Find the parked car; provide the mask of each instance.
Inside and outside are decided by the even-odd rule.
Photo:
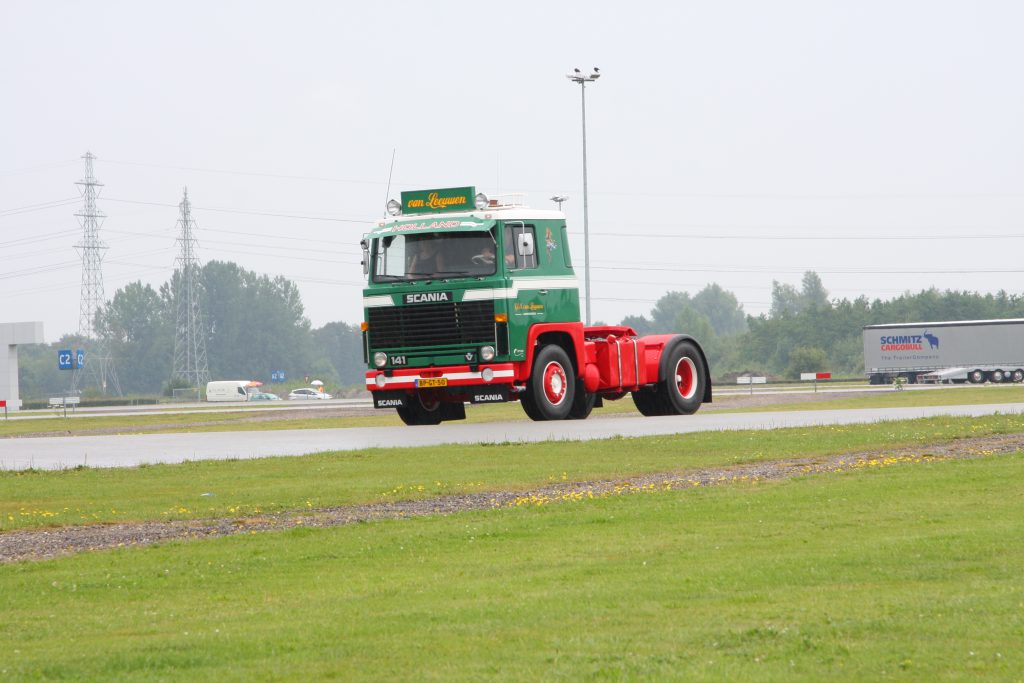
[[[312,388],[300,388],[290,392],[288,396],[289,400],[320,399],[329,399],[333,398],[331,394],[325,392],[321,392]]]
[[[282,400],[281,397],[273,393],[265,392],[254,392],[249,395],[249,401],[260,401],[264,400],[275,401]]]

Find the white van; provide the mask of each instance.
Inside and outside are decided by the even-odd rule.
[[[229,380],[227,381],[214,381],[208,382],[206,389],[206,397],[208,402],[241,401],[248,401],[250,397],[246,389],[254,383],[250,380]]]

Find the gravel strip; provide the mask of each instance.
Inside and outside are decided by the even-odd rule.
[[[809,474],[881,467],[915,462],[977,458],[1024,451],[1023,433],[955,440],[926,447],[852,453],[826,457],[789,459],[679,472],[648,474],[622,480],[607,480],[558,484],[526,491],[507,491],[472,494],[408,501],[375,503],[239,518],[169,522],[150,522],[72,526],[42,530],[29,530],[0,533],[0,563],[47,559],[85,551],[144,545],[174,540],[228,536],[234,534],[280,530],[300,526],[324,528],[361,522],[452,514],[463,511],[546,504],[602,497],[741,482],[754,482],[786,479]]]

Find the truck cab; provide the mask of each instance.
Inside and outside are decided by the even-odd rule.
[[[402,202],[389,201],[390,218],[379,223],[361,242],[365,275],[363,341],[367,388],[372,392],[376,407],[394,407],[407,424],[428,424],[464,417],[464,404],[521,400],[530,418],[543,419],[583,416],[598,402],[600,382],[595,379],[597,349],[588,344],[580,316],[579,285],[572,265],[565,216],[561,211],[528,209],[517,199],[490,199],[468,187],[402,193]],[[544,380],[536,380],[535,363],[543,347],[555,347],[545,352]],[[705,364],[701,376],[711,399]],[[629,337],[632,330],[615,328],[621,337]],[[640,362],[637,344],[633,346],[634,362]]]

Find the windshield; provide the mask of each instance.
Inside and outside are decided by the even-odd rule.
[[[381,282],[458,277],[473,277],[491,275],[496,272],[495,240],[491,232],[477,232],[404,234],[382,237],[375,241],[374,267],[373,282]]]

